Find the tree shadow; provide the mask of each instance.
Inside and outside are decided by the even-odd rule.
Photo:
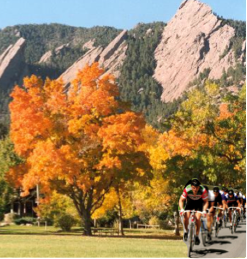
[[[146,235],[123,235],[125,236],[117,235],[110,235],[106,234],[108,235],[93,235],[93,237],[99,237],[106,238],[104,237],[117,238],[124,238],[128,239],[126,238],[132,239],[130,238],[135,239],[133,238],[142,239],[151,239],[168,240],[181,240],[181,241],[183,240],[182,237],[178,236],[168,236],[152,235],[153,236],[149,235],[148,236]]]
[[[85,236],[81,230],[74,230],[70,232],[64,232],[60,230],[56,232],[47,230],[47,231],[41,233],[35,232],[34,233],[28,232],[21,232],[17,233],[13,231],[13,232],[7,229],[6,230],[2,229],[0,231],[0,235],[6,235],[22,236],[26,235],[31,236],[69,236],[73,237],[80,236]],[[112,238],[130,238],[135,239],[133,238],[142,239],[151,239],[170,240],[183,240],[183,236],[163,235],[127,235],[121,236],[123,235],[104,233],[104,234],[97,235],[99,234],[94,234],[89,237],[102,238],[107,238],[105,237]]]

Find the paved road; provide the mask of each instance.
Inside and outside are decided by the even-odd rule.
[[[213,237],[211,241],[207,243],[206,247],[203,246],[200,234],[200,238],[201,242],[198,246],[195,245],[191,254],[191,258],[245,258],[246,256],[246,220],[239,224],[237,228],[236,233],[232,234],[231,233],[229,228],[223,228],[221,229],[217,238]]]

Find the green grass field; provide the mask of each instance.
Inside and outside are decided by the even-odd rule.
[[[96,237],[98,236],[88,237],[82,236],[78,229],[74,229],[71,233],[58,232],[58,230],[52,227],[48,227],[46,231],[41,227],[11,226],[0,228],[0,257],[186,257],[187,251],[186,245],[180,240],[171,240],[167,239],[171,233],[164,231],[164,235],[161,234],[162,230],[145,230],[133,231],[132,234],[127,233],[125,238],[116,236],[112,237],[106,236]],[[155,234],[157,231],[157,237]]]

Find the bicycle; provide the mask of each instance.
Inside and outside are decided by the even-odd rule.
[[[217,237],[220,229],[221,229],[220,224],[219,210],[223,210],[223,208],[217,207],[214,206],[214,207],[216,210],[214,217],[213,223],[214,229],[214,233],[215,237]]]
[[[243,206],[241,206],[240,215],[240,221],[243,222],[244,214]]]
[[[200,218],[201,222],[201,235],[203,246],[206,246],[207,236],[207,231],[208,233],[207,227],[205,222],[202,218],[202,217]]]
[[[223,213],[223,227],[226,228],[227,226],[228,218],[227,209],[225,209]]]
[[[230,209],[233,210],[232,217],[232,226],[229,228],[231,228],[231,232],[232,234],[236,232],[237,222],[237,220],[238,214],[236,210],[241,208],[235,207],[228,207],[229,211]]]
[[[193,249],[195,242],[194,238],[195,230],[195,224],[196,220],[195,217],[195,213],[198,213],[197,212],[201,214],[204,214],[200,211],[190,210],[185,210],[184,213],[188,212],[192,213],[190,214],[191,222],[190,221],[188,231],[189,237],[188,235],[189,239],[189,243],[187,256],[190,257],[190,253],[194,250]],[[182,217],[184,216],[181,216],[181,221],[183,225],[184,230],[185,229],[183,220]],[[205,234],[205,238],[204,235],[202,239],[205,240],[206,238],[206,233],[203,234]]]

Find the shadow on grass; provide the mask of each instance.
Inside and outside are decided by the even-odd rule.
[[[30,232],[20,229],[22,230],[15,230],[3,229],[4,228],[0,229],[0,235],[13,235],[18,236],[28,235],[32,236],[36,235],[45,236],[84,236],[83,234],[83,230],[81,229],[74,230],[70,232],[64,232],[60,230],[55,232],[53,231],[49,231],[49,230],[42,232]],[[183,240],[182,236],[168,235],[143,235],[137,234],[131,235],[127,234],[123,236],[115,234],[116,235],[108,234],[102,234],[98,235],[93,235],[89,237],[106,238],[106,237],[111,238],[122,238],[143,239],[152,239],[171,240]]]

